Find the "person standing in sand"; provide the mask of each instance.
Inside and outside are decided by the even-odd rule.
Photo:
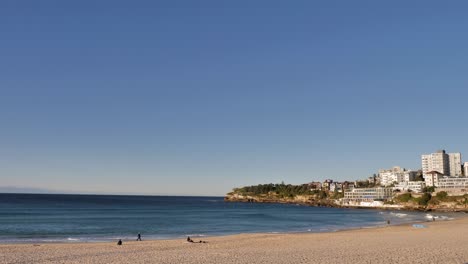
[[[136,241],[142,241],[141,236],[140,232],[139,234],[138,232],[137,239]]]

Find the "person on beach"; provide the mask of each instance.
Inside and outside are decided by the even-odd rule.
[[[187,242],[194,243],[208,243],[205,241],[200,240],[199,242],[197,242],[193,241],[188,235],[187,240]]]
[[[390,225],[390,220],[387,220],[387,224]]]
[[[136,241],[142,241],[141,236],[140,232],[139,234],[138,232],[137,239]]]
[[[119,241],[118,240],[117,245],[121,246],[122,244],[122,240],[120,238]]]

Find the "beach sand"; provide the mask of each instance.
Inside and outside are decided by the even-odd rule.
[[[74,243],[52,244],[16,244],[0,245],[0,263],[141,263],[249,263],[406,263],[468,263],[468,217],[450,221],[421,223],[427,228],[416,228],[411,225],[393,226],[378,228],[352,230],[330,233],[290,234],[247,234],[228,236],[204,238],[208,243],[189,243],[184,240],[162,240],[138,242],[134,241],[124,241],[123,246],[118,246],[114,243]]]

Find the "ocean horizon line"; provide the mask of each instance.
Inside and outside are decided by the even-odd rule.
[[[92,196],[129,196],[152,197],[210,197],[221,198],[225,196],[223,195],[192,195],[186,194],[188,195],[174,194],[137,194],[129,193],[131,194],[121,193],[82,193],[76,192],[78,193],[69,192],[71,193],[63,192],[8,192],[0,191],[0,195],[8,194],[9,195],[19,194],[22,195],[59,195]]]

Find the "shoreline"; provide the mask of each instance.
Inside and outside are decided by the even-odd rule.
[[[410,227],[415,224],[425,224],[429,225],[429,223],[447,223],[460,221],[464,218],[456,218],[456,219],[433,221],[415,221],[395,224],[385,225],[367,226],[346,228],[329,231],[317,232],[256,232],[248,233],[226,234],[221,235],[199,236],[190,236],[191,238],[196,240],[211,239],[219,239],[240,236],[263,236],[261,235],[272,236],[304,235],[327,234],[350,232],[361,230],[366,230],[385,229],[397,227]],[[0,246],[17,245],[36,245],[40,244],[47,245],[77,245],[84,244],[82,245],[97,244],[104,244],[115,243],[112,241],[89,241],[51,242],[48,241],[44,242],[29,242],[7,243],[0,243]],[[150,238],[146,240],[142,235],[143,241],[136,241],[136,239],[126,240],[128,239],[121,239],[125,243],[157,242],[172,241],[185,241],[186,237],[154,239]],[[115,242],[117,242],[117,238]]]
[[[297,235],[320,234],[329,234],[341,232],[348,232],[358,230],[365,230],[396,227],[401,226],[411,226],[415,224],[450,222],[460,220],[465,218],[468,219],[468,214],[461,212],[455,212],[461,215],[456,218],[450,218],[442,220],[433,221],[429,220],[418,220],[393,224],[384,224],[354,227],[347,227],[323,231],[300,231],[256,232],[252,232],[212,235],[188,235],[192,238],[198,240],[213,238],[220,238],[234,236],[266,235]],[[113,239],[80,241],[73,240],[55,241],[45,241],[41,240],[35,241],[21,241],[13,242],[9,241],[3,242],[0,239],[0,246],[5,245],[29,245],[42,244],[46,245],[61,244],[71,245],[82,244],[98,244],[113,243],[118,241],[118,238]],[[167,241],[178,241],[186,239],[187,235],[177,237],[172,237],[154,238],[156,235],[149,235],[147,239],[142,235],[144,242]],[[123,242],[129,243],[137,241],[136,239],[123,236],[121,238]]]
[[[87,242],[47,244],[0,244],[0,263],[149,263],[236,263],[466,263],[468,259],[466,244],[468,240],[468,218],[464,217],[448,221],[423,222],[423,228],[416,228],[410,223],[372,228],[364,228],[323,233],[299,233],[277,234],[261,233],[206,237],[201,238],[208,243],[189,243],[184,239],[131,241],[125,241],[121,247],[112,242]]]
[[[396,210],[403,211],[424,212],[447,213],[464,213],[468,214],[468,208],[454,208],[440,207],[442,208],[411,207],[400,205],[402,206],[373,206],[351,205],[340,205],[332,203],[317,204],[313,203],[293,201],[270,200],[254,201],[249,201],[241,199],[238,200],[234,199],[226,199],[226,196],[224,199],[225,202],[234,203],[249,203],[272,204],[289,204],[302,206],[315,207],[331,208],[352,209],[361,209],[384,210]]]

